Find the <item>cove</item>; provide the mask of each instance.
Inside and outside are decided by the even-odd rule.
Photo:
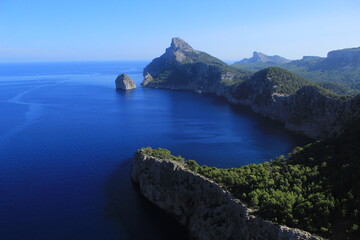
[[[200,164],[225,168],[266,161],[288,152],[294,147],[306,143],[307,139],[284,130],[282,125],[268,120],[240,106],[230,105],[223,98],[185,92],[141,88],[142,69],[148,62],[112,62],[35,63],[27,64],[0,64],[0,192],[2,196],[0,203],[0,239],[167,239],[172,238],[185,239],[186,232],[159,210],[140,196],[130,180],[130,160],[135,150],[147,146],[168,148],[176,155],[195,160]],[[136,81],[138,88],[127,92],[115,91],[114,79],[124,71]]]

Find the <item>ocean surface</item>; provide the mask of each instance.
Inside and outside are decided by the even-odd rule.
[[[142,61],[121,61],[113,62],[20,63],[0,64],[0,240],[55,240],[59,239],[150,240],[187,239],[185,230],[139,195],[135,187],[130,180],[131,158],[136,149],[147,146],[168,148],[175,154],[210,166],[225,167],[237,167],[251,163],[259,163],[287,153],[295,146],[304,144],[307,140],[284,130],[281,124],[272,122],[251,112],[246,108],[228,104],[223,98],[183,92],[141,88],[142,70],[148,62]],[[134,79],[139,88],[127,92],[115,91],[114,82],[116,75],[124,72]]]

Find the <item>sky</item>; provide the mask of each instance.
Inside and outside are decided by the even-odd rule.
[[[269,55],[278,55],[291,59],[298,59],[304,56],[325,56],[331,50],[360,46],[360,0],[303,0],[299,1],[283,0],[166,0],[33,0],[0,0],[0,62],[72,61],[121,60],[149,60],[161,55],[170,44],[172,37],[181,37],[194,48],[206,52],[223,60],[238,60],[251,56],[253,51],[259,51]]]

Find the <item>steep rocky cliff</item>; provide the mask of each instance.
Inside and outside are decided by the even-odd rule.
[[[353,120],[353,114],[350,110],[352,104],[352,100],[347,101],[331,91],[326,90],[292,73],[280,68],[274,67],[264,69],[251,75],[249,72],[239,72],[217,59],[205,53],[196,50],[179,38],[174,38],[171,45],[162,56],[153,60],[144,70],[144,76],[143,87],[160,88],[212,93],[227,98],[230,102],[249,106],[254,111],[272,119],[283,122],[286,128],[314,138],[325,137],[342,132],[344,125]]]
[[[204,240],[244,240],[290,240],[321,239],[301,230],[289,228],[285,226],[280,226],[252,215],[252,210],[248,208],[228,192],[224,190],[216,183],[204,177],[189,170],[184,163],[178,162],[170,159],[158,158],[147,155],[143,149],[136,152],[133,160],[132,173],[132,180],[139,185],[141,193],[149,200],[165,211],[174,216],[179,223],[187,227],[190,236],[195,239]]]
[[[115,81],[116,89],[127,90],[135,89],[136,88],[136,84],[135,83],[127,74],[123,73],[117,77]]]
[[[250,74],[250,72],[245,70],[238,70],[229,66],[220,60],[206,53],[195,50],[188,44],[180,38],[173,38],[170,47],[166,49],[165,53],[158,58],[155,58],[144,70],[144,80],[142,84],[143,87],[161,88],[181,90],[190,90],[198,92],[208,92],[215,93],[219,92],[219,89],[226,89],[230,86],[247,78]]]
[[[327,57],[323,61],[319,63],[319,66],[314,67],[322,70],[335,69],[340,69],[359,68],[360,66],[360,47],[357,48],[351,48],[339,50],[330,51],[327,55]]]
[[[250,107],[254,111],[272,119],[283,122],[285,127],[290,130],[304,134],[313,138],[324,138],[341,132],[346,124],[352,121],[356,115],[351,109],[354,104],[354,99],[350,100],[346,100],[341,98],[335,94],[324,89],[283,69],[277,68],[267,68],[256,73],[248,80],[234,88],[232,96],[229,100],[235,103],[246,105]]]

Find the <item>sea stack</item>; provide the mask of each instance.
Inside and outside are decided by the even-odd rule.
[[[135,83],[127,74],[123,73],[117,77],[115,81],[117,91],[118,90],[129,90],[137,88]]]

